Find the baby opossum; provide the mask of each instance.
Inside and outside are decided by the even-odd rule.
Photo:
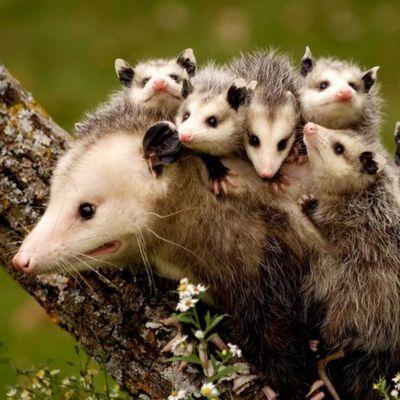
[[[305,200],[303,206],[307,215],[329,244],[327,249],[323,249],[312,263],[306,293],[309,304],[316,303],[322,311],[322,319],[320,329],[324,343],[332,351],[340,349],[351,356],[341,362],[345,372],[345,378],[339,385],[345,398],[370,399],[379,397],[371,386],[382,376],[388,379],[400,368],[400,213],[398,178],[386,158],[386,153],[376,152],[376,146],[354,131],[330,130],[309,122],[304,129],[304,140],[307,146],[313,180],[312,189],[315,198]]]
[[[260,366],[265,373],[270,386],[280,393],[280,399],[303,399],[305,392],[305,372],[299,290],[305,261],[301,246],[284,239],[288,229],[287,219],[272,209],[261,208],[257,204],[240,200],[220,202],[209,192],[204,164],[196,155],[182,157],[161,171],[156,179],[149,170],[145,158],[150,154],[156,154],[160,139],[178,136],[171,123],[158,123],[150,128],[142,141],[147,127],[128,108],[119,127],[118,120],[103,119],[100,129],[92,124],[92,131],[87,130],[59,162],[52,178],[50,199],[45,214],[23,243],[12,263],[23,273],[40,273],[87,268],[87,264],[98,267],[110,262],[118,266],[139,262],[142,256],[146,265],[148,257],[161,275],[177,279],[185,276],[209,286],[215,306],[221,311],[232,316],[233,339],[242,346],[246,356]],[[167,165],[173,162],[164,154]]]
[[[239,57],[231,62],[230,69],[233,74],[247,81],[256,81],[257,85],[250,97],[246,115],[246,133],[244,143],[245,149],[257,172],[262,178],[271,179],[276,176],[283,162],[287,157],[296,138],[296,129],[300,122],[300,108],[298,102],[297,76],[292,65],[287,57],[273,51],[267,52],[257,52]]]
[[[299,92],[304,122],[314,122],[330,129],[351,129],[363,135],[369,140],[376,140],[378,135],[381,121],[380,109],[381,101],[376,82],[378,67],[374,67],[366,71],[362,71],[355,63],[328,58],[314,59],[308,46],[301,62],[300,73],[303,79]]]
[[[234,75],[225,68],[210,63],[199,71],[192,81],[194,90],[182,104],[176,118],[176,123],[180,140],[187,147],[199,152],[219,156],[227,156],[233,154],[240,148],[244,126],[244,114],[242,106],[245,102],[247,95],[246,82],[242,79],[236,80]]]
[[[193,91],[183,103],[179,109],[176,119],[176,123],[180,141],[187,147],[201,154],[203,159],[207,166],[214,190],[218,194],[218,182],[221,181],[223,190],[226,191],[225,180],[229,181],[229,170],[219,161],[219,157],[232,155],[240,151],[243,137],[245,116],[244,107],[248,93],[246,82],[242,79],[238,79],[225,68],[210,63],[199,71],[193,81]]]
[[[141,62],[133,68],[128,62],[121,59],[116,59],[115,64],[115,69],[118,77],[123,87],[127,97],[135,104],[141,104],[145,107],[159,109],[169,114],[170,118],[174,117],[177,110],[182,101],[186,98],[191,88],[189,80],[195,75],[196,65],[195,57],[192,49],[186,49],[175,58],[170,60],[160,59],[155,59]]]

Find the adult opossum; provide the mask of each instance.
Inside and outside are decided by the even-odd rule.
[[[248,196],[245,202],[241,196],[220,202],[209,192],[207,173],[203,161],[195,155],[185,153],[177,159],[176,148],[168,144],[168,140],[178,136],[172,123],[160,123],[151,127],[145,135],[149,120],[145,125],[129,107],[118,125],[118,120],[102,120],[101,129],[92,124],[59,162],[52,178],[50,200],[45,213],[37,225],[27,237],[13,260],[14,266],[23,273],[46,273],[52,271],[61,271],[69,264],[75,269],[88,268],[79,259],[94,267],[100,267],[104,261],[118,265],[139,262],[144,251],[160,275],[175,279],[185,277],[209,285],[213,302],[218,309],[231,315],[232,336],[243,348],[245,355],[262,369],[270,386],[279,393],[281,399],[303,399],[306,389],[306,364],[299,292],[306,259],[302,245],[286,235],[289,230],[288,217],[272,208],[261,207],[256,196]],[[154,168],[149,170],[145,157],[152,157]],[[246,163],[243,173],[249,175],[252,171]]]

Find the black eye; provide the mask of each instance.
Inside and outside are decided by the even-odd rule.
[[[344,153],[345,149],[345,147],[340,143],[335,143],[333,147],[335,154],[340,155]]]
[[[215,128],[217,126],[218,122],[216,117],[214,116],[212,116],[206,119],[206,123],[210,126]]]
[[[150,79],[148,76],[147,78],[143,79],[141,83],[142,87],[143,87],[147,84]]]
[[[185,112],[182,117],[182,122],[186,120],[190,117],[190,113],[189,112]]]
[[[329,82],[327,81],[323,81],[319,83],[319,88],[320,90],[324,90],[328,88],[329,86]]]
[[[260,145],[260,141],[257,135],[256,135],[253,134],[249,136],[248,141],[251,146],[258,147]]]
[[[169,75],[174,81],[179,82],[180,80],[179,76],[175,74],[171,74]]]
[[[348,85],[354,89],[356,91],[358,90],[358,86],[353,82],[348,82]]]
[[[279,141],[277,146],[278,150],[278,151],[282,151],[286,148],[288,143],[288,139],[283,139]]]
[[[79,215],[82,220],[88,220],[92,218],[94,216],[96,209],[94,205],[90,203],[81,203],[79,207]]]

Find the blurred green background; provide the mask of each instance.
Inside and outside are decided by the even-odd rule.
[[[306,1],[177,1],[140,1],[10,0],[0,0],[0,59],[45,108],[54,119],[69,131],[83,113],[105,99],[109,91],[119,87],[113,68],[114,59],[119,56],[133,63],[143,58],[175,55],[187,47],[193,47],[200,64],[211,58],[224,62],[238,52],[266,46],[274,46],[290,53],[296,62],[303,56],[305,45],[310,45],[314,55],[332,54],[342,58],[351,58],[368,68],[380,64],[379,78],[385,100],[385,123],[383,133],[385,142],[391,146],[394,123],[400,116],[400,4],[399,0],[385,1],[346,0]],[[37,305],[1,271],[0,276],[0,339],[15,364],[25,366],[55,358],[56,365],[62,367],[66,359],[73,358],[73,341],[50,322]],[[0,364],[0,399],[5,385],[14,383],[10,367]]]

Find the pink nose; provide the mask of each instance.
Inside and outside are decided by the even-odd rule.
[[[275,172],[270,170],[265,170],[263,171],[259,174],[261,178],[266,179],[270,179],[274,177],[275,176]]]
[[[167,84],[165,80],[163,79],[156,79],[156,81],[155,79],[152,85],[153,87],[156,91],[163,91],[167,88]]]
[[[193,140],[193,135],[190,133],[184,132],[186,133],[180,133],[179,136],[179,140],[183,143],[191,143]]]
[[[26,274],[30,273],[34,268],[34,263],[31,257],[30,256],[19,253],[18,253],[13,257],[12,262],[13,266],[19,271]]]
[[[303,132],[304,130],[304,133],[309,135],[317,132],[317,125],[311,122],[308,122],[304,127]]]
[[[350,100],[352,97],[352,91],[348,88],[344,88],[339,90],[338,90],[336,94],[338,99],[343,102]]]

